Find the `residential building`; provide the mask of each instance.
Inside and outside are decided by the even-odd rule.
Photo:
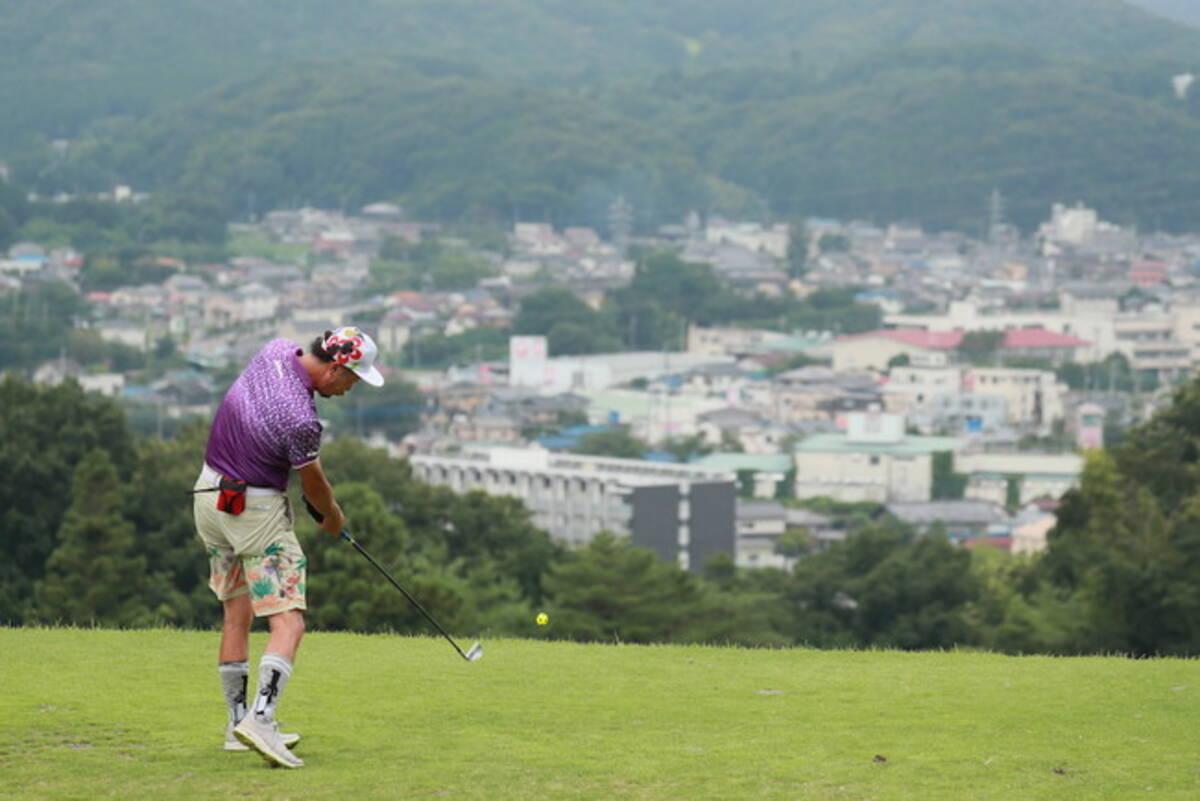
[[[788,225],[784,224],[777,224],[767,227],[754,223],[735,223],[715,218],[710,220],[705,229],[705,241],[714,244],[733,244],[738,245],[752,252],[762,251],[778,259],[786,258],[789,239]]]
[[[1011,546],[1010,551],[1016,555],[1031,555],[1045,550],[1049,531],[1057,524],[1057,516],[1051,512],[1040,509],[1036,506],[1031,505],[1017,514],[1012,521]]]
[[[799,498],[825,496],[842,501],[872,501],[882,503],[897,501],[928,501],[932,494],[932,455],[939,452],[957,452],[966,445],[960,438],[909,435],[905,433],[905,420],[902,416],[876,413],[850,413],[847,433],[821,434],[806,438],[795,447],[795,495]]]
[[[1054,423],[1064,419],[1064,397],[1069,387],[1058,381],[1054,372],[1038,369],[973,367],[963,373],[964,389],[974,394],[1003,397],[1008,419],[1011,425],[1029,427],[1044,435],[1052,430]]]
[[[687,339],[687,352],[691,354],[719,356],[738,355],[756,352],[768,343],[786,339],[786,335],[772,331],[732,327],[704,327],[693,324],[688,326]]]
[[[970,537],[1009,533],[1009,515],[1003,506],[988,500],[972,499],[914,502],[896,502],[886,505],[887,512],[897,518],[914,526],[920,534],[927,533],[935,527],[940,527],[950,539],[961,541]]]
[[[773,418],[777,423],[790,424],[810,421],[833,420],[847,413],[871,408],[881,404],[880,388],[876,376],[863,372],[838,372],[830,368],[811,366],[793,369],[775,376],[772,385],[771,405]]]
[[[714,452],[697,459],[691,464],[705,468],[735,474],[744,493],[749,488],[755,498],[768,499],[779,497],[783,483],[792,467],[793,458],[790,454],[779,453]]]
[[[969,476],[964,497],[990,501],[1006,507],[1022,506],[1041,499],[1058,499],[1068,490],[1078,485],[1083,465],[1082,457],[1074,453],[1055,454],[1035,453],[969,453],[956,456],[955,471]]]
[[[735,556],[735,487],[733,474],[695,466],[557,453],[532,449],[489,448],[452,456],[414,455],[409,459],[415,476],[427,482],[463,492],[473,490],[519,498],[532,512],[533,522],[559,540],[572,545],[584,545],[602,530],[629,536],[633,544],[652,549],[664,559],[698,572],[708,560],[719,552]]]
[[[1075,426],[1076,446],[1082,450],[1103,448],[1104,442],[1104,427],[1105,411],[1102,406],[1092,403],[1083,403],[1077,407],[1075,415]]]
[[[832,355],[832,366],[835,371],[866,370],[884,371],[889,368],[891,360],[903,356],[907,357],[910,364],[921,366],[944,366],[950,364],[953,350],[961,342],[962,334],[958,331],[928,331],[913,329],[885,329],[840,337],[827,347]]]
[[[780,502],[759,500],[749,501],[739,499],[736,504],[736,540],[734,561],[737,566],[754,568],[769,567],[787,569],[796,561],[776,552],[776,546],[787,528],[786,510]]]

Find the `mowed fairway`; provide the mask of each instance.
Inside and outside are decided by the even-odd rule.
[[[215,632],[0,629],[0,799],[423,799],[914,799],[1200,799],[1200,661],[1020,658],[972,653],[761,651],[726,648],[609,646],[514,640],[488,641],[481,662],[465,664],[442,639],[314,633],[307,636],[279,712],[288,729],[303,733],[301,771],[270,769],[254,754],[222,752],[224,709],[215,668]],[[253,644],[256,658],[266,639],[258,633]]]

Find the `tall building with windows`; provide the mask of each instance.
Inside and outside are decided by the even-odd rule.
[[[490,448],[448,456],[414,455],[409,459],[416,478],[460,492],[476,490],[519,498],[533,513],[533,522],[559,541],[575,545],[585,544],[603,530],[630,537],[633,544],[655,550],[662,558],[697,572],[718,552],[734,556],[736,476],[729,471],[686,465],[558,453],[532,449]]]

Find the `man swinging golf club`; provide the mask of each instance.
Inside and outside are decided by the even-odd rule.
[[[280,733],[275,710],[290,677],[304,629],[306,559],[293,530],[293,515],[286,492],[291,468],[299,473],[305,498],[323,515],[322,528],[336,538],[347,522],[318,459],[321,431],[312,393],[327,397],[343,395],[360,380],[377,387],[385,382],[375,363],[379,352],[372,339],[358,328],[343,327],[315,339],[306,352],[286,338],[272,341],[256,354],[228,390],[217,411],[207,445],[204,466],[193,490],[195,523],[210,558],[210,587],[223,605],[224,619],[217,666],[229,713],[225,750],[256,750],[270,764],[287,768],[303,767],[303,761],[290,752],[300,736]],[[256,698],[248,701],[249,633],[254,616],[267,618],[271,632],[260,663]]]

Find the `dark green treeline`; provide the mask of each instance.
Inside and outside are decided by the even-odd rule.
[[[753,646],[890,647],[913,649],[967,646],[1019,653],[1197,654],[1200,647],[1200,381],[1180,389],[1173,403],[1112,450],[1089,455],[1081,488],[1068,493],[1047,552],[1032,561],[964,550],[935,533],[920,537],[892,518],[868,511],[847,519],[848,539],[825,552],[801,555],[793,571],[737,569],[726,557],[707,565],[702,577],[685,572],[622,540],[604,534],[579,551],[566,551],[531,523],[525,507],[511,499],[452,492],[415,481],[406,463],[345,437],[328,443],[321,454],[357,537],[452,631],[489,636],[511,635],[592,641],[729,643]],[[193,422],[171,440],[134,438],[117,403],[82,392],[74,382],[42,389],[10,375],[0,384],[0,623],[212,627],[219,622],[219,608],[206,586],[206,561],[193,530],[188,489],[199,467],[207,426]],[[364,560],[304,519],[296,526],[310,558],[310,619],[315,629],[423,633],[426,624]],[[550,613],[550,627],[533,625],[538,611]]]

